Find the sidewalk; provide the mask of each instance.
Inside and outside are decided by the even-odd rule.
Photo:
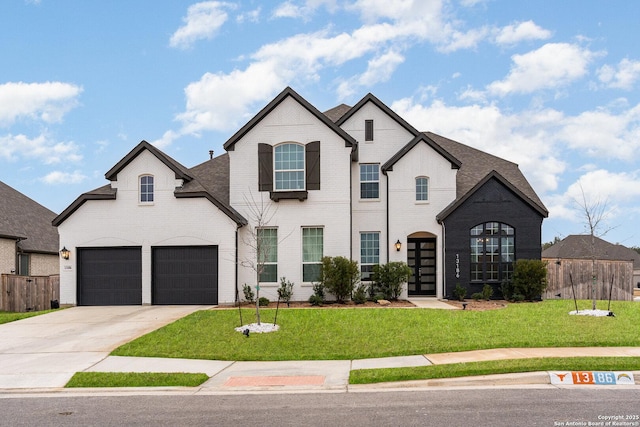
[[[217,361],[127,357],[110,356],[85,371],[98,372],[180,372],[205,373],[211,378],[197,389],[199,393],[228,393],[278,391],[282,392],[319,391],[344,392],[348,391],[426,387],[494,386],[515,385],[550,385],[549,373],[541,372],[432,380],[422,380],[399,383],[386,383],[366,385],[348,385],[350,370],[423,366],[478,361],[550,357],[640,356],[640,347],[587,347],[582,348],[534,348],[482,350],[464,352],[343,361],[295,361],[249,362]],[[635,373],[636,385],[640,385],[640,371]]]

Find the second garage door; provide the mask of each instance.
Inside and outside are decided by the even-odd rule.
[[[218,246],[190,246],[188,247],[158,247],[152,248],[152,303],[160,305],[175,304],[193,304],[216,305],[218,301]]]

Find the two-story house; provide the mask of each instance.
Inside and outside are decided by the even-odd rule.
[[[71,250],[71,256],[61,260],[61,303],[85,305],[135,304],[231,304],[238,300],[243,284],[255,286],[259,276],[260,287],[273,296],[282,276],[295,284],[294,300],[307,300],[319,275],[322,256],[343,256],[359,261],[363,280],[368,280],[374,265],[394,261],[406,261],[414,270],[403,297],[420,296],[447,297],[458,283],[476,293],[486,282],[496,287],[510,275],[516,258],[540,258],[541,223],[548,212],[515,164],[431,133],[419,132],[370,93],[353,107],[342,105],[323,113],[288,87],[223,144],[227,153],[188,169],[144,140],[106,174],[110,184],[82,195],[53,221],[59,230],[62,245]],[[263,268],[256,270],[256,241],[260,242]]]

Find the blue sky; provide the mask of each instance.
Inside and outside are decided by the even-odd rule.
[[[640,247],[640,51],[638,44],[639,1],[539,0],[410,0],[204,1],[154,1],[4,0],[0,5],[0,180],[58,213],[82,193],[106,184],[104,174],[142,139],[153,143],[189,168],[208,159],[210,149],[223,154],[222,143],[285,87],[290,86],[322,111],[343,103],[353,105],[370,91],[418,129],[434,132],[516,162],[551,212],[543,227],[543,241],[585,232],[586,217],[579,204],[606,206],[606,213],[598,233],[611,242]]]

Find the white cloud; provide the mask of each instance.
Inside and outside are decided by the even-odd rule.
[[[527,40],[541,40],[550,38],[552,34],[551,31],[543,29],[530,20],[528,21],[522,22],[506,26],[498,30],[495,39],[496,43],[500,45],[512,45]]]
[[[63,184],[77,184],[82,182],[88,177],[81,172],[81,171],[77,170],[71,173],[59,171],[54,171],[39,179],[43,182],[50,185]]]
[[[311,14],[313,14],[319,7],[324,6],[331,12],[337,11],[337,0],[307,0],[301,5],[296,4],[294,1],[288,0],[277,6],[272,13],[272,18],[301,18],[305,20],[309,19]]]
[[[170,46],[183,49],[191,48],[196,41],[204,39],[212,39],[217,32],[228,19],[228,15],[224,9],[235,8],[235,5],[230,3],[214,1],[206,1],[191,5],[187,11],[187,16],[183,18],[184,25],[177,30],[170,38]]]
[[[10,125],[19,118],[26,118],[39,120],[49,123],[61,121],[64,115],[78,104],[78,97],[82,91],[81,87],[73,84],[58,82],[32,83],[15,82],[0,84],[0,125]]]
[[[24,158],[33,158],[45,164],[54,164],[72,162],[78,162],[82,160],[82,155],[79,153],[80,149],[74,142],[58,142],[50,140],[46,135],[42,134],[35,138],[31,139],[24,135],[12,135],[0,136],[0,157],[10,161],[14,161]]]
[[[559,88],[585,76],[588,70],[588,66],[595,54],[589,50],[573,44],[563,43],[549,43],[538,49],[525,54],[512,56],[513,64],[509,74],[504,80],[491,83],[487,88],[489,93],[494,95],[503,96],[516,93],[528,94],[538,90]]]
[[[640,61],[632,61],[626,58],[621,60],[617,67],[608,65],[601,67],[597,72],[599,80],[608,87],[628,90],[632,90],[637,81],[640,80]]]
[[[367,69],[364,73],[347,80],[341,83],[338,88],[338,95],[341,100],[359,91],[361,87],[369,87],[377,83],[389,80],[396,69],[404,60],[404,56],[394,51],[389,51],[369,61]]]
[[[259,6],[258,8],[245,13],[242,13],[236,16],[236,22],[241,23],[248,22],[252,22],[254,23],[259,22],[261,12],[261,8]]]

